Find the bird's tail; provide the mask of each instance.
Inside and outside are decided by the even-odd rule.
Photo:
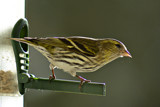
[[[25,43],[32,46],[37,46],[38,45],[38,41],[37,38],[25,37],[23,38],[11,38],[9,39],[14,40],[20,42]]]

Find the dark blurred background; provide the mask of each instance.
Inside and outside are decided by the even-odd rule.
[[[38,37],[61,36],[83,36],[99,38],[114,38],[119,40],[123,42],[127,47],[133,57],[132,59],[128,58],[120,58],[108,64],[94,73],[80,74],[80,75],[86,78],[96,82],[105,82],[107,86],[107,96],[80,95],[67,93],[63,93],[51,91],[35,90],[28,89],[25,95],[25,107],[72,107],[105,107],[160,107],[160,67],[159,63],[160,57],[159,58],[160,52],[160,0],[26,0],[26,18],[28,19],[30,27],[30,36]],[[49,63],[44,56],[31,47],[30,48],[30,73],[32,73],[39,77],[44,77],[48,78],[51,73],[49,67]],[[58,79],[72,79],[77,80],[77,78],[74,78],[60,70],[56,69],[56,75]]]

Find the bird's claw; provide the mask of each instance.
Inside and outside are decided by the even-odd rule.
[[[55,75],[50,75],[49,78],[50,81],[56,79]]]
[[[79,86],[80,90],[83,84],[83,83],[87,83],[92,81],[90,80],[88,80],[80,76],[76,75],[76,77],[78,77],[81,81]]]
[[[83,83],[87,83],[92,81],[91,80],[83,79],[82,78],[79,86],[80,89],[82,87]]]

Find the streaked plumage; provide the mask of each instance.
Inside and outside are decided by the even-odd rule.
[[[120,57],[125,56],[131,57],[130,53],[127,50],[127,49],[123,43],[115,39],[109,38],[103,39],[99,39],[84,37],[80,37],[74,36],[76,37],[52,37],[40,38],[34,37],[16,38],[12,38],[10,39],[29,44],[31,46],[32,46],[40,52],[48,59],[51,64],[52,67],[57,67],[64,70],[64,71],[69,73],[73,76],[76,76],[76,72],[91,72],[95,71],[106,64]]]

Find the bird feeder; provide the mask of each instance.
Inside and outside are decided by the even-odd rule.
[[[26,87],[27,88],[32,89],[51,90],[61,92],[73,93],[82,94],[86,94],[101,95],[105,95],[106,93],[105,89],[106,91],[105,83],[100,83],[94,82],[84,83],[82,87],[80,88],[78,88],[80,83],[80,81],[68,80],[57,79],[53,80],[49,80],[49,78],[41,78],[37,77],[32,74],[29,73],[29,47],[27,44],[21,43],[14,41],[12,41],[14,51],[15,55],[17,70],[18,86],[20,94],[24,95]],[[12,38],[20,38],[27,37],[29,33],[28,22],[26,19],[20,19],[15,25],[12,32]]]

